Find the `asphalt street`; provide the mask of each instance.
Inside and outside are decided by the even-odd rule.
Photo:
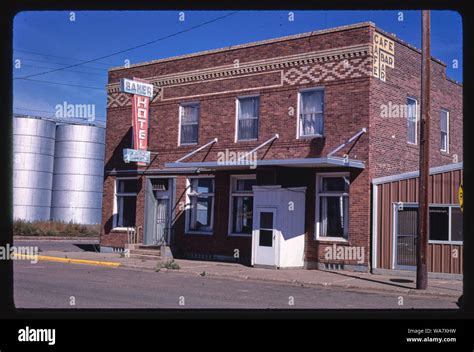
[[[410,309],[414,308],[443,309],[456,309],[455,299],[449,298],[424,297],[407,295],[403,296],[393,294],[369,293],[340,288],[331,288],[285,284],[270,282],[227,279],[169,272],[157,272],[123,268],[111,268],[96,266],[56,263],[41,261],[35,264],[25,261],[14,261],[14,290],[15,304],[17,308],[158,308],[192,309],[196,308],[279,309],[349,309],[353,308],[366,309]]]

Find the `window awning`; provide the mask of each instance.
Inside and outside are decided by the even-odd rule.
[[[365,163],[359,160],[336,157],[320,157],[318,158],[283,159],[256,160],[252,162],[246,160],[242,160],[239,162],[220,162],[216,161],[194,162],[179,162],[165,163],[165,168],[168,169],[195,168],[213,170],[227,170],[246,169],[267,166],[276,166],[293,168],[314,167],[347,167],[359,169],[365,169]]]

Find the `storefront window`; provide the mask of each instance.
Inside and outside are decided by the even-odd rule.
[[[212,233],[213,213],[214,191],[214,178],[189,178],[190,187],[188,195],[189,199],[189,203],[187,227],[187,231],[195,231]]]
[[[116,202],[115,227],[135,227],[136,207],[136,203],[138,188],[138,183],[137,179],[117,179],[116,188]]]
[[[235,177],[231,179],[231,222],[231,234],[246,234],[250,235],[252,233],[253,223],[253,191],[252,187],[256,184],[255,176],[245,176],[245,178],[239,177]]]
[[[459,207],[449,206],[430,206],[429,211],[429,240],[432,241],[455,242],[462,242],[463,238],[462,219],[462,213]]]
[[[323,176],[325,175],[319,177],[319,186],[317,198],[319,212],[318,213],[318,237],[348,238],[349,211],[349,187],[350,183],[349,176]]]

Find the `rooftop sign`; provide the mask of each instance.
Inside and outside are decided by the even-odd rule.
[[[124,78],[122,78],[120,82],[120,88],[121,92],[148,97],[149,98],[153,98],[153,86],[152,84],[130,79]]]

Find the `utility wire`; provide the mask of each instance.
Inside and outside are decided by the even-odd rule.
[[[70,65],[67,63],[63,63],[47,61],[34,59],[29,58],[17,57],[16,59],[27,61],[32,61],[36,62],[52,64],[57,65]],[[102,68],[94,67],[83,66],[82,68],[86,69],[97,70],[102,72],[106,72],[107,70],[106,68]],[[51,69],[55,69],[57,68],[53,68]],[[65,66],[64,68],[66,68]]]
[[[33,111],[38,112],[42,112],[47,113],[54,114],[57,112],[55,111],[51,111],[41,110],[26,108],[18,107],[14,107],[14,109],[20,110]],[[94,116],[97,118],[106,118],[103,116]]]
[[[14,51],[33,54],[42,56],[51,57],[62,59],[72,60],[77,61],[86,61],[88,60],[74,58],[70,57],[59,56],[41,53],[39,52],[30,51],[28,50],[14,49]],[[115,65],[115,64],[103,62],[98,62],[97,60],[96,64],[104,65],[105,66],[111,66]]]
[[[206,25],[212,23],[216,22],[220,20],[233,15],[239,11],[234,11],[227,14],[199,24],[183,30],[170,34],[148,42],[138,45],[110,54],[106,55],[93,59],[84,61],[80,63],[70,65],[65,67],[43,72],[38,73],[16,78],[14,79],[25,79],[58,71],[83,65],[87,63],[91,63],[120,54],[143,47],[150,45],[155,43],[178,35],[184,33],[188,32]]]
[[[31,79],[23,77],[17,77],[19,78],[14,78],[16,79],[33,82],[51,84],[56,85],[60,85],[65,86],[83,88],[92,89],[104,91],[105,88],[95,87],[79,85],[56,82],[40,80]]]
[[[108,72],[98,73],[90,72],[74,70],[64,70],[64,71],[77,73],[93,75],[99,76],[106,77],[107,73]],[[27,67],[40,68],[50,69],[53,67],[41,66],[25,64],[22,64],[22,68],[23,66]]]

